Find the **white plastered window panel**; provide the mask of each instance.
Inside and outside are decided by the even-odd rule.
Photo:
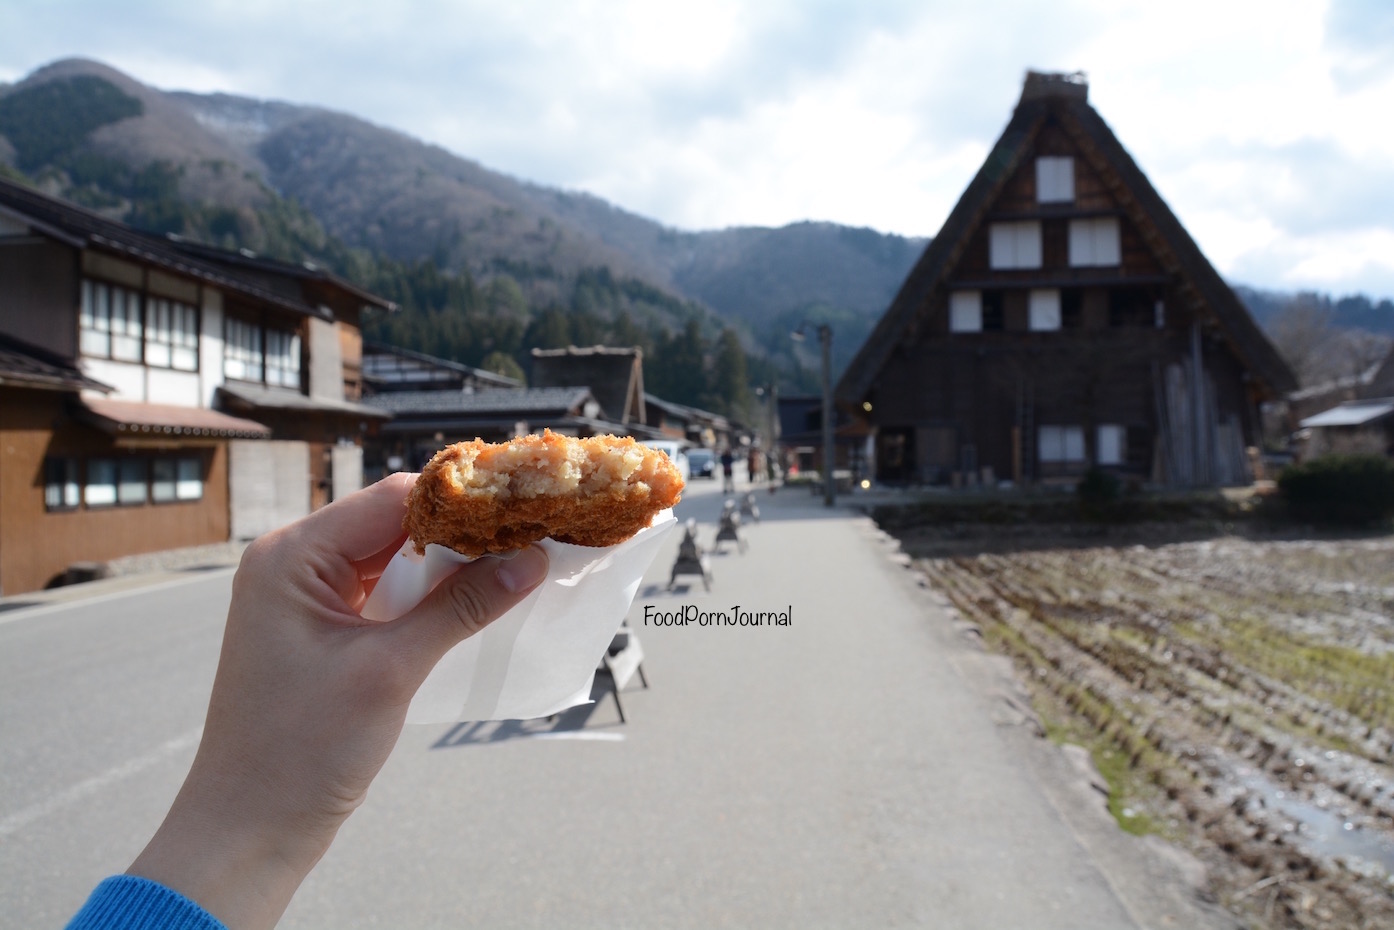
[[[1069,262],[1072,267],[1106,267],[1121,265],[1120,227],[1118,217],[1101,217],[1089,219],[1071,220],[1069,224]]]
[[[1115,466],[1124,464],[1126,436],[1126,431],[1123,426],[1115,424],[1105,424],[1099,426],[1097,430],[1097,464]]]
[[[963,290],[950,293],[950,332],[978,332],[982,330],[982,301],[981,292],[977,290]]]
[[[1036,161],[1037,203],[1067,203],[1075,201],[1075,192],[1074,159],[1069,156],[1040,156]]]
[[[991,223],[989,227],[989,264],[992,269],[1029,269],[1040,268],[1042,264],[1042,246],[1041,223],[1037,221]]]
[[[1029,328],[1033,331],[1052,331],[1061,329],[1061,298],[1059,289],[1032,289],[1029,294]]]

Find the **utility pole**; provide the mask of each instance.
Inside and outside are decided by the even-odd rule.
[[[835,458],[831,371],[831,353],[832,331],[830,325],[819,325],[818,331],[822,353],[822,385],[823,391],[822,414],[822,424],[825,466],[824,471],[825,495],[825,506],[832,507],[835,503]]]
[[[835,459],[831,369],[832,328],[826,324],[818,324],[817,331],[821,347],[822,373],[822,431],[824,458],[822,473],[825,492],[825,506],[832,507],[835,503],[835,480],[834,473]],[[805,320],[791,334],[791,338],[801,343],[805,338],[805,330],[811,325]]]

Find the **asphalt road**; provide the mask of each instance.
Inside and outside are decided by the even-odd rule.
[[[0,895],[0,926],[19,928],[61,927],[97,880],[124,869],[158,825],[191,760],[198,741],[218,651],[233,573],[223,570],[89,599],[0,612]]]
[[[1116,831],[1060,751],[1031,735],[1000,666],[977,652],[865,521],[801,491],[759,496],[763,521],[746,528],[748,552],[729,545],[712,556],[713,591],[693,579],[666,590],[678,533],[651,569],[629,615],[646,652],[647,690],[631,683],[623,725],[608,698],[550,721],[409,728],[364,805],[303,887],[282,927],[766,927],[1113,928],[1226,925],[1195,904],[1172,857]],[[157,825],[192,758],[215,661],[232,573],[220,570],[57,605],[0,611],[0,927],[60,927],[98,880],[125,867]],[[734,616],[738,611],[790,614],[789,626],[644,626],[644,613],[695,611]],[[697,484],[678,513],[700,518],[704,545],[714,537],[720,485]]]

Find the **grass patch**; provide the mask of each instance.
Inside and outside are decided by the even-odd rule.
[[[1133,755],[1106,732],[1102,733],[1072,713],[1056,695],[1032,682],[1032,703],[1049,739],[1057,745],[1073,744],[1081,746],[1088,751],[1095,767],[1108,787],[1107,809],[1121,830],[1139,836],[1156,833],[1172,840],[1162,822],[1147,812],[1157,800],[1156,780],[1151,772],[1132,762]]]
[[[1176,634],[1220,651],[1232,665],[1240,665],[1262,675],[1284,682],[1300,693],[1310,695],[1352,715],[1364,725],[1394,729],[1394,654],[1372,655],[1350,647],[1321,642],[1310,636],[1288,631],[1251,616],[1228,617],[1222,625],[1202,630],[1191,624],[1180,624],[1173,628]],[[1309,732],[1310,728],[1285,726],[1290,732],[1320,736]]]

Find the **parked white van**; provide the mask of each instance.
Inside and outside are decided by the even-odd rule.
[[[672,460],[677,467],[684,481],[690,480],[690,466],[684,450],[688,444],[677,440],[649,440],[641,443],[647,447],[664,453]]]

